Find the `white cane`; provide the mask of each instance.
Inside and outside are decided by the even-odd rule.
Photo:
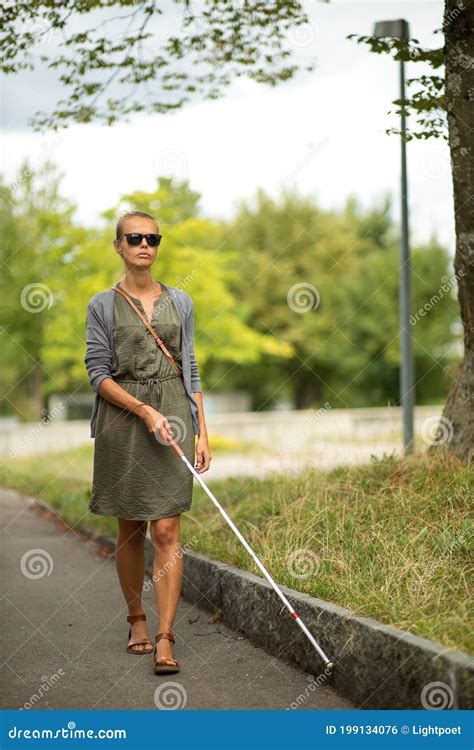
[[[190,463],[182,450],[172,437],[166,438],[179,456],[182,459],[208,495],[254,560],[271,585],[290,612],[291,616],[297,623],[303,631],[313,646],[318,652],[328,669],[333,669],[333,662],[328,658],[298,614],[268,572],[263,564],[242,535],[226,512],[206,485],[199,474]]]

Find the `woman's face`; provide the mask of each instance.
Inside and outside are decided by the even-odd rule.
[[[158,247],[149,246],[144,236],[139,245],[133,246],[129,244],[125,235],[129,233],[154,234],[159,233],[159,229],[153,220],[145,217],[134,216],[126,218],[122,225],[122,236],[121,240],[114,240],[114,246],[116,250],[121,256],[126,267],[135,267],[149,268],[155,261],[158,251]]]

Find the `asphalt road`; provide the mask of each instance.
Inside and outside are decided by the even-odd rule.
[[[313,677],[271,656],[222,624],[209,623],[209,613],[181,598],[174,627],[176,638],[174,653],[181,663],[181,671],[175,674],[155,675],[152,669],[152,655],[133,655],[126,652],[128,636],[127,610],[117,577],[114,559],[106,556],[96,544],[34,509],[33,498],[23,498],[13,491],[0,489],[2,543],[0,547],[2,570],[1,610],[3,626],[1,644],[1,708],[6,709],[200,709],[348,709],[356,707],[337,695],[331,687],[316,684]],[[153,642],[157,629],[154,592],[144,590],[143,603],[147,615],[148,635]]]

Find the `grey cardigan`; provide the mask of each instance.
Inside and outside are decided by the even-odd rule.
[[[111,372],[115,353],[113,341],[114,304],[115,290],[111,288],[92,296],[87,305],[86,320],[86,353],[84,359],[90,384],[96,393],[90,424],[90,437],[95,438],[97,415],[100,401],[99,386],[103,379],[112,377]],[[172,297],[181,318],[182,334],[182,367],[183,381],[191,409],[194,433],[199,436],[198,407],[193,392],[202,392],[198,367],[194,352],[194,307],[192,297],[184,291],[160,281]]]

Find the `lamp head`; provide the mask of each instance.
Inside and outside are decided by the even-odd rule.
[[[388,37],[401,39],[405,40],[409,38],[409,23],[404,19],[400,19],[375,22],[373,36],[380,38],[381,37]]]

